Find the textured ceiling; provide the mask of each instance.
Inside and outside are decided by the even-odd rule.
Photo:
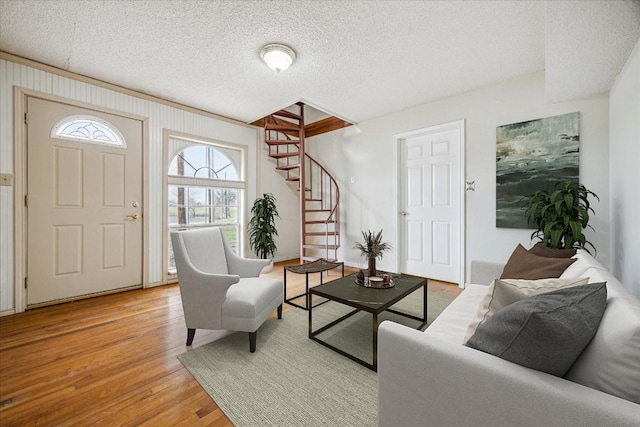
[[[619,1],[615,2],[603,1],[586,3],[582,0],[577,1],[547,1],[546,45],[545,54],[547,77],[546,81],[547,101],[552,102],[566,101],[608,91],[619,73],[640,36],[640,1]]]
[[[248,123],[300,100],[343,119],[359,122],[528,73],[547,69],[547,98],[552,101],[572,99],[608,90],[640,36],[640,1],[353,1],[126,1],[0,0],[0,50]],[[267,68],[258,57],[261,46],[273,42],[289,44],[299,57],[290,69],[278,74]]]

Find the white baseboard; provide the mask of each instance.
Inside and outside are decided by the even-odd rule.
[[[167,284],[178,282],[177,277],[174,279],[169,279],[167,283],[161,282],[148,283],[146,287],[144,288],[150,288],[160,286]]]
[[[0,317],[11,315],[15,314],[15,309],[11,308],[13,309],[9,309],[0,311]]]

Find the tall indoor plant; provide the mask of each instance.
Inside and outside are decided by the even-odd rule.
[[[366,257],[368,260],[368,273],[369,277],[374,277],[376,274],[376,259],[382,259],[384,252],[391,249],[391,244],[382,241],[382,235],[383,229],[376,233],[370,230],[367,231],[362,231],[362,234],[364,242],[356,242],[354,245],[354,249],[360,250],[362,256]]]
[[[265,259],[274,255],[277,249],[274,239],[278,234],[275,224],[275,217],[279,217],[277,210],[275,197],[270,193],[264,193],[262,197],[255,200],[251,210],[252,216],[248,225],[250,246],[260,258]]]
[[[553,249],[576,248],[581,248],[589,252],[587,245],[596,250],[593,244],[586,240],[583,230],[588,227],[594,229],[589,224],[589,212],[595,213],[587,197],[592,196],[599,200],[598,196],[581,184],[571,181],[565,181],[556,184],[554,191],[539,190],[527,197],[526,214],[528,223],[536,226],[537,230],[532,233],[531,238],[537,238],[545,245]]]

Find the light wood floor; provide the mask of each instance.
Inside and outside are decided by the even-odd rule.
[[[186,331],[177,284],[132,291],[41,308],[0,318],[0,426],[94,425],[111,426],[147,425],[155,426],[232,426],[230,421],[176,358],[185,351]],[[288,286],[293,296],[304,291],[304,275],[287,273]],[[429,290],[455,295],[460,292],[456,285],[429,282]],[[198,330],[193,344],[194,348],[210,342],[215,336],[215,332]],[[283,278],[283,264],[279,262],[268,276]],[[319,274],[310,276],[310,284],[319,283]],[[335,269],[325,281],[340,275]],[[285,303],[285,313],[293,308]],[[356,270],[346,268],[346,274]],[[260,346],[260,332],[256,346]]]

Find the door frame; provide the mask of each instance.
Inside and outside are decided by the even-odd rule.
[[[394,213],[396,217],[394,223],[394,247],[399,249],[396,252],[395,266],[395,270],[399,272],[401,257],[406,255],[400,234],[401,224],[400,208],[402,199],[402,191],[401,187],[403,170],[401,169],[402,159],[400,154],[402,141],[408,138],[414,137],[429,133],[434,133],[452,130],[458,130],[460,133],[460,155],[459,159],[460,171],[460,215],[459,270],[459,275],[458,284],[460,288],[465,288],[466,272],[466,192],[464,187],[466,180],[466,123],[464,119],[454,121],[435,125],[393,135],[394,143],[394,166],[395,170],[393,175],[394,181],[394,188],[398,188],[397,196],[394,202]]]
[[[27,189],[27,136],[25,118],[28,97],[38,98],[49,101],[67,104],[79,108],[84,108],[137,120],[142,121],[142,175],[143,205],[141,210],[143,219],[142,242],[142,288],[148,288],[148,276],[149,218],[147,209],[149,202],[147,156],[149,149],[149,129],[148,118],[122,111],[84,102],[14,86],[14,133],[13,137],[14,165],[14,252],[14,312],[19,313],[25,311],[27,305],[25,287],[25,280],[27,272],[27,210],[25,204],[25,197]]]

